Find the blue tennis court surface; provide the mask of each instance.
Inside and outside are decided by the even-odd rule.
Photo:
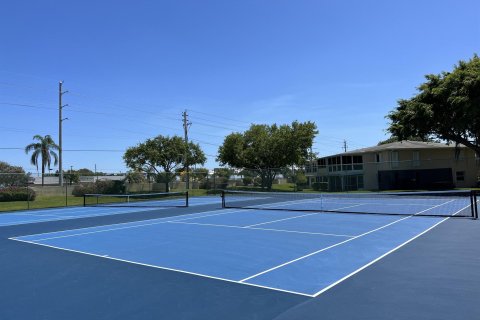
[[[38,209],[7,213],[0,214],[0,227],[4,226],[42,222],[92,217],[131,213],[133,212],[157,210],[167,209],[169,207],[155,207],[153,202],[150,207],[142,207],[140,202],[139,204],[132,203],[127,207],[104,206],[96,207],[65,207],[46,209]],[[190,198],[190,206],[196,206],[220,203],[218,197],[210,196],[205,196],[203,197],[194,197]],[[172,205],[176,205],[176,201],[171,201]],[[163,201],[163,205],[165,205],[165,201]]]
[[[231,209],[198,213],[174,217],[24,236],[12,238],[19,241],[111,259],[181,272],[253,286],[262,287],[312,297],[316,296],[408,242],[446,220],[446,218],[428,217],[314,213],[283,211],[255,210],[235,210]]]

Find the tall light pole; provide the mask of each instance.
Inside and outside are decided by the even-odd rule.
[[[187,110],[184,110],[186,111],[182,113],[183,119],[183,124],[184,132],[185,146],[184,157],[183,161],[184,163],[184,167],[186,170],[186,188],[188,191],[189,187],[190,178],[189,175],[189,165],[187,157],[189,152],[188,147],[188,131],[189,127],[192,123],[188,121],[188,117]]]
[[[63,178],[62,159],[62,155],[63,151],[62,146],[62,123],[64,120],[68,120],[68,118],[62,118],[62,109],[69,105],[63,105],[62,102],[62,98],[63,94],[67,93],[69,91],[62,91],[62,89],[63,81],[59,81],[59,121],[58,119],[59,126],[59,185],[63,187]]]

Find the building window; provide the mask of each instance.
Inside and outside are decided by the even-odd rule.
[[[399,158],[398,151],[392,151],[391,154],[391,167],[393,168],[397,168],[399,165]]]
[[[326,166],[326,159],[324,158],[320,159],[319,158],[317,162],[319,167],[321,168],[325,168]]]
[[[418,151],[413,151],[413,157],[412,166],[420,166],[420,152]]]
[[[362,189],[364,188],[363,179],[363,175],[352,175],[348,176],[347,174],[344,179],[344,190],[348,191],[352,191]]]
[[[375,157],[377,163],[381,162],[381,154],[379,153],[378,152],[375,156]]]
[[[353,156],[353,170],[363,170],[363,157],[361,156]]]
[[[351,171],[352,169],[352,157],[350,156],[342,156],[342,170],[345,171]]]
[[[465,172],[463,171],[457,171],[456,174],[456,180],[459,181],[464,181],[465,179]]]

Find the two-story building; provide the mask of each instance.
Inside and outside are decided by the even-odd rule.
[[[320,183],[321,189],[329,191],[370,190],[397,190],[430,189],[467,188],[477,186],[480,162],[474,151],[462,145],[457,147],[453,144],[448,145],[443,143],[410,141],[400,141],[351,151],[316,159],[305,169],[310,185],[315,182]]]

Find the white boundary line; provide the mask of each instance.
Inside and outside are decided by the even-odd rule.
[[[72,206],[68,207],[44,208],[26,210],[17,212],[15,211],[1,213],[7,215],[19,215],[41,217],[45,217],[45,219],[39,220],[20,220],[13,222],[0,222],[0,227],[7,226],[12,226],[24,224],[31,224],[51,221],[66,220],[78,219],[102,216],[106,216],[113,215],[130,213],[169,209],[168,207],[127,207],[121,208],[112,206],[112,207],[105,206],[95,207],[89,206],[85,207],[81,206]],[[193,206],[216,204],[216,202],[202,201],[190,205]],[[201,197],[193,197],[193,198],[205,200],[208,196],[208,200],[212,200],[214,198],[207,195],[205,198]],[[75,213],[88,213],[91,209],[96,210],[90,214],[80,215],[75,215]],[[47,214],[41,214],[43,213],[49,213]],[[72,215],[66,215],[68,214],[74,214]]]
[[[213,279],[234,283],[252,286],[262,288],[309,297],[316,297],[342,282],[347,279],[395,251],[426,233],[450,218],[449,216],[410,239],[386,253],[339,280],[327,287],[312,295],[298,292],[292,291],[245,282],[247,280],[267,272],[266,271],[238,281],[217,277],[182,270],[152,265],[116,258],[111,257],[107,255],[99,255],[86,252],[63,248],[31,241],[23,240],[16,238],[8,238],[12,240],[62,250],[108,259],[144,266],[183,273]],[[396,223],[412,217],[414,216],[408,216],[368,232],[362,235],[374,232]],[[317,253],[350,241],[360,237],[360,235],[318,251]],[[454,213],[454,215],[468,207],[467,206]],[[294,260],[297,261],[304,258],[302,257]],[[271,270],[279,268],[280,266],[278,266],[271,269]],[[202,213],[194,213],[190,215],[201,214]],[[155,219],[155,220],[168,219],[166,218]],[[238,212],[239,211],[232,211],[227,213]],[[310,256],[316,253],[312,253],[306,256]],[[290,261],[281,266],[291,263]],[[166,221],[170,223],[175,221]],[[57,232],[49,232],[52,233],[59,233]]]
[[[313,295],[292,291],[271,287],[254,284],[246,283],[240,283],[239,281],[218,277],[192,272],[187,271],[173,268],[159,266],[133,261],[117,258],[111,257],[107,255],[103,255],[90,253],[77,250],[63,248],[45,244],[29,241],[10,238],[12,240],[30,244],[32,244],[52,248],[60,250],[83,254],[96,257],[118,261],[128,263],[165,270],[178,272],[181,273],[186,274],[212,279],[233,283],[241,285],[246,285],[287,293],[299,295],[309,297],[313,297]]]
[[[251,279],[280,268],[298,261],[309,257],[319,253],[333,248],[346,243],[374,232],[387,227],[391,225],[412,217],[409,216],[394,221],[388,224],[384,225],[380,227],[366,232],[346,240],[337,243],[321,249],[310,253],[292,260],[286,262],[263,271],[248,277],[239,281],[242,283]]]
[[[206,226],[217,227],[221,227],[241,229],[259,230],[279,232],[292,233],[305,234],[316,235],[331,236],[342,237],[346,237],[350,238],[355,236],[354,235],[334,234],[328,233],[312,232],[308,232],[291,230],[287,230],[268,228],[259,228],[247,226],[220,225],[218,224],[196,223],[192,223],[179,221],[169,221],[165,223],[183,224],[192,225]]]
[[[366,232],[349,239],[343,241],[316,251],[308,254],[289,261],[258,273],[243,279],[239,281],[242,283],[251,279],[280,268],[298,261],[309,257],[333,248],[338,246],[349,242],[377,231],[392,225],[399,222],[413,217],[412,215],[397,220],[372,230]],[[430,208],[416,213],[417,214],[427,211],[445,204],[449,203],[455,200],[451,200],[446,202]]]
[[[244,228],[252,227],[261,225],[273,223],[282,221],[300,218],[313,215],[325,214],[326,213],[321,211],[319,212],[310,213],[306,214],[297,216],[281,219],[265,222],[260,223],[246,226]],[[337,208],[333,210],[339,210],[354,207],[359,205],[350,205],[352,206]]]
[[[105,232],[130,228],[146,226],[178,221],[182,221],[187,219],[182,219],[166,221],[164,220],[170,219],[174,219],[178,217],[181,217],[194,215],[207,214],[211,212],[218,212],[216,211],[205,211],[207,212],[194,213],[178,216],[173,216],[161,218],[142,220],[146,222],[149,221],[152,223],[142,223],[138,221],[119,223],[108,224],[99,226],[71,229],[60,231],[56,231],[44,233],[33,234],[16,237],[8,238],[12,240],[17,240],[22,241],[17,238],[22,238],[36,236],[52,234],[66,233],[76,231],[91,229],[97,229],[111,226],[115,226],[132,225],[123,227],[107,229],[89,232],[76,233],[68,235],[62,237],[81,235],[93,233]],[[242,210],[230,210],[227,212],[223,212],[222,214],[234,213],[238,212],[242,212]],[[220,214],[214,214],[210,215],[205,215],[196,218],[215,216]],[[46,240],[51,238],[46,238],[44,239],[34,240],[37,241]]]
[[[449,217],[445,218],[427,229],[410,239],[382,255],[354,271],[333,283],[312,295],[314,296],[312,297],[316,297],[349,278],[365,269],[371,265],[387,256],[397,250],[426,233],[445,221],[449,219]]]

